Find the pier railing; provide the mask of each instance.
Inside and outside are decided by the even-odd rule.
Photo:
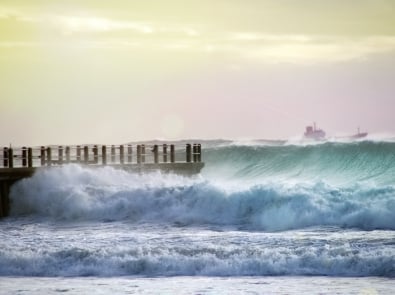
[[[121,164],[119,165],[154,163],[154,164],[165,163],[182,163],[201,162],[201,144],[188,144],[182,147],[171,144],[154,144],[149,145],[141,144],[133,145],[129,144],[125,145],[95,145],[59,146],[23,147],[18,148],[10,147],[4,147],[0,154],[0,168],[36,167],[47,166],[56,166],[73,163],[85,165],[96,165]]]

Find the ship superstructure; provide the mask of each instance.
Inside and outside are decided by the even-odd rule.
[[[304,137],[309,139],[318,140],[324,140],[326,135],[325,131],[321,129],[317,129],[315,121],[313,125],[314,126],[306,126],[306,130],[304,133]]]

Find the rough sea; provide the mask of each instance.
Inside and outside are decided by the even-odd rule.
[[[134,174],[108,167],[92,169],[72,164],[38,172],[32,177],[14,184],[11,191],[12,204],[10,217],[0,220],[0,294],[395,294],[395,140],[334,141],[315,143],[255,140],[251,141],[204,141],[202,147],[205,166],[199,175],[191,177],[160,173]]]

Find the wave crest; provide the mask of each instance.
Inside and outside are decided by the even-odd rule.
[[[213,225],[226,225],[249,229],[272,231],[284,230],[323,225],[337,226],[346,228],[375,229],[395,229],[395,188],[391,186],[372,186],[364,184],[357,184],[351,187],[341,188],[331,186],[323,182],[290,184],[285,182],[281,183],[271,182],[239,186],[230,190],[228,184],[206,180],[200,177],[188,178],[172,175],[163,175],[159,173],[141,175],[115,170],[111,168],[89,169],[74,165],[40,171],[31,178],[22,180],[12,187],[11,198],[13,203],[11,212],[13,216],[30,214],[65,220],[129,220],[133,222],[162,222],[190,225],[208,224]]]
[[[236,146],[230,145],[210,148],[204,151],[204,160],[206,164],[203,174],[209,178],[228,179],[256,180],[261,181],[269,178],[276,181],[282,180],[293,181],[322,181],[336,185],[351,185],[357,182],[369,182],[379,185],[392,185],[395,181],[395,143],[389,142],[379,142],[363,141],[359,142],[343,143],[331,142],[309,145],[258,145]]]

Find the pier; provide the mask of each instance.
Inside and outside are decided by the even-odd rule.
[[[52,146],[30,147],[22,147],[18,148],[10,147],[4,147],[0,154],[0,218],[5,217],[9,215],[10,203],[9,194],[11,186],[16,182],[24,178],[31,177],[37,170],[44,169],[51,169],[51,167],[58,167],[69,164],[77,164],[92,168],[97,168],[107,166],[131,172],[140,173],[157,171],[187,175],[191,175],[199,173],[204,166],[202,159],[201,144],[192,144],[188,143],[182,147],[171,144],[103,145]]]

